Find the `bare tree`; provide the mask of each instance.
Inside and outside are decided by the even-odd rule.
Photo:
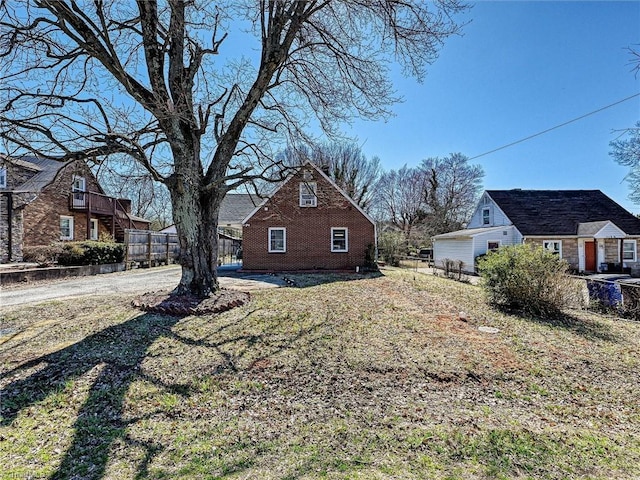
[[[106,193],[112,196],[131,199],[132,203],[132,214],[150,220],[152,229],[161,229],[172,224],[171,203],[168,190],[164,184],[154,180],[146,169],[136,162],[132,162],[126,157],[114,155],[94,166],[93,170],[101,186],[105,189]]]
[[[423,172],[416,168],[409,168],[405,165],[399,170],[393,170],[383,173],[376,187],[375,205],[379,213],[378,217],[388,221],[404,234],[406,246],[410,244],[412,234],[415,228],[425,218],[425,204],[424,200],[425,180]]]
[[[610,154],[619,165],[629,167],[629,172],[625,178],[631,190],[629,197],[635,204],[640,204],[640,122],[637,122],[635,127],[624,130],[621,135],[627,138],[620,138],[609,143],[611,148]]]
[[[452,17],[466,7],[457,0],[437,0],[429,3],[400,0],[297,1],[293,0],[228,1],[138,0],[130,3],[117,0],[16,0],[0,3],[0,54],[3,76],[0,88],[0,134],[12,155],[29,152],[63,160],[78,158],[102,159],[112,154],[125,154],[145,167],[155,181],[163,182],[169,190],[181,249],[182,277],[174,293],[204,296],[217,289],[217,211],[226,192],[256,178],[274,178],[273,148],[280,149],[285,137],[299,138],[312,116],[325,131],[334,131],[339,123],[359,116],[374,120],[388,115],[388,107],[396,100],[387,73],[390,60],[398,60],[407,73],[421,79],[445,38],[460,31]],[[235,44],[243,49],[235,59],[231,47]],[[254,44],[246,37],[236,38],[248,28]],[[259,51],[259,59],[252,63],[251,53]]]
[[[480,165],[472,165],[468,163],[468,158],[459,152],[443,158],[436,157],[423,160],[421,168],[425,176],[424,198],[425,202],[425,219],[430,235],[435,235],[461,229],[468,220],[481,194],[484,171]]]
[[[374,191],[373,187],[379,179],[381,174],[380,159],[375,156],[368,160],[360,146],[353,142],[343,141],[334,141],[291,147],[285,150],[283,157],[286,164],[292,166],[299,165],[308,160],[322,168],[333,181],[342,189],[365,211],[370,211]]]

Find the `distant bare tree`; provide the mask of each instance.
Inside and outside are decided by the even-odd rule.
[[[460,26],[452,19],[465,7],[460,0],[409,1],[405,0],[310,0],[210,1],[202,0],[85,0],[16,0],[0,2],[0,55],[3,75],[0,84],[0,133],[13,156],[28,152],[63,160],[82,157],[100,160],[114,154],[126,155],[144,167],[155,181],[164,183],[169,190],[181,249],[182,277],[174,293],[206,296],[217,289],[217,215],[225,193],[255,179],[282,177],[274,155],[290,138],[299,138],[312,118],[327,132],[335,132],[339,124],[358,116],[376,120],[389,115],[389,106],[397,101],[388,77],[390,61],[397,60],[407,73],[422,78],[446,37],[459,32]],[[225,47],[232,41],[241,48],[236,58]],[[259,60],[250,59],[258,51]]]
[[[161,229],[172,224],[171,201],[167,187],[162,183],[154,181],[148,171],[138,164],[117,156],[113,156],[96,165],[93,170],[101,186],[105,189],[106,193],[115,197],[132,199],[132,214],[150,220],[152,229]]]
[[[425,204],[424,200],[425,182],[424,173],[418,168],[409,168],[405,165],[400,170],[393,170],[383,173],[376,186],[375,205],[378,212],[378,218],[388,221],[404,235],[406,246],[410,244],[412,234],[415,228],[425,218]]]
[[[621,134],[627,138],[620,138],[609,143],[611,148],[610,154],[619,165],[629,167],[629,172],[625,178],[631,190],[629,197],[635,204],[640,204],[640,121],[633,127],[626,130]]]
[[[299,165],[308,160],[325,170],[329,177],[342,189],[365,211],[370,211],[373,194],[373,187],[381,176],[380,158],[374,156],[369,160],[356,143],[344,141],[335,141],[292,147],[288,148],[283,155],[286,159],[285,163],[292,166]]]
[[[429,158],[423,161],[420,168],[425,177],[423,194],[425,205],[424,219],[430,235],[435,235],[461,229],[470,217],[482,191],[482,180],[485,174],[481,166],[469,164],[467,157],[459,153],[455,153],[443,158]]]

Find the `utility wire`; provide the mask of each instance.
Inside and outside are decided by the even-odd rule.
[[[507,148],[526,141],[572,123],[592,115],[609,108],[634,98],[640,96],[640,93],[635,94],[593,111],[563,123],[547,129],[524,138],[505,145],[475,156],[470,158],[469,160],[473,160]]]

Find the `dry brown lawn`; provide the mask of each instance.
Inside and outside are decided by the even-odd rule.
[[[575,310],[558,319],[533,319],[498,312],[485,305],[480,288],[399,269],[385,269],[381,276],[291,275],[298,286],[254,292],[250,303],[222,314],[179,318],[139,312],[131,307],[131,297],[90,297],[1,311],[0,378],[2,419],[0,427],[0,478],[29,478],[342,479],[640,479],[640,324]],[[495,327],[499,333],[484,333],[479,326]]]

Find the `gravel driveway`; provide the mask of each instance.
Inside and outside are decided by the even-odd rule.
[[[181,272],[180,266],[172,265],[147,269],[141,269],[115,273],[81,277],[74,277],[70,279],[19,286],[13,285],[7,288],[0,288],[0,307],[41,302],[51,300],[90,295],[104,295],[122,293],[141,293],[171,289],[178,284]],[[277,276],[264,274],[243,274],[230,269],[220,268],[219,273],[220,287],[245,291],[278,287],[286,285],[283,279]]]

